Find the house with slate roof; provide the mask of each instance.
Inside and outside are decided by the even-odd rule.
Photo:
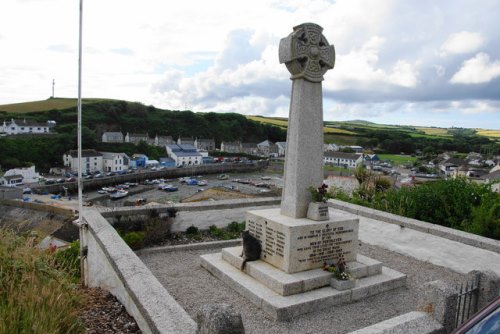
[[[185,144],[177,145],[179,144],[166,145],[167,154],[175,161],[175,166],[186,166],[201,165],[203,161],[202,155],[199,153],[193,145]]]
[[[50,128],[48,123],[39,123],[24,119],[25,120],[17,120],[11,119],[11,121],[6,121],[4,120],[2,125],[0,125],[0,133],[4,133],[9,135],[26,134],[46,134],[50,132]]]
[[[358,165],[363,163],[363,159],[362,154],[328,151],[324,153],[324,165],[338,166],[348,168],[356,168]]]
[[[124,138],[123,133],[119,132],[104,132],[102,135],[102,142],[109,143],[122,143],[124,142]]]
[[[81,170],[86,173],[103,172],[103,155],[99,152],[92,149],[86,149],[82,151]],[[78,172],[78,150],[71,150],[63,155],[63,162],[64,166],[69,168],[74,173]]]

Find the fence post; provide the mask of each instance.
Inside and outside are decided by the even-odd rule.
[[[500,295],[500,278],[495,272],[487,270],[481,271],[477,271],[475,270],[468,273],[467,275],[473,277],[477,277],[478,285],[477,306],[478,310],[483,308]]]
[[[442,281],[439,280],[426,283],[423,286],[417,302],[417,310],[429,313],[434,319],[443,325],[446,333],[450,333],[455,327],[455,318],[457,305],[458,295],[454,287]]]

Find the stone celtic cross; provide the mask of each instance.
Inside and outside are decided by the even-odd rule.
[[[287,145],[285,163],[284,185],[281,206],[281,214],[295,218],[302,218],[306,216],[308,204],[311,200],[311,196],[307,189],[309,186],[318,187],[323,183],[323,121],[322,88],[323,75],[335,65],[335,51],[322,34],[322,29],[318,24],[306,23],[295,27],[293,32],[288,36],[280,41],[279,50],[279,63],[284,63],[291,74],[292,89],[287,136]]]

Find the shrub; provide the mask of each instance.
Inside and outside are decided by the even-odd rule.
[[[245,222],[237,223],[239,222],[233,221],[227,227],[227,229],[229,232],[240,233],[245,229]]]
[[[127,232],[123,237],[123,239],[131,249],[136,250],[142,248],[143,246],[145,234],[144,232]]]
[[[168,218],[163,218],[157,217],[159,218],[150,219],[145,222],[143,227],[144,229],[144,245],[148,245],[157,244],[161,242],[171,234],[170,228],[173,223],[172,219]]]

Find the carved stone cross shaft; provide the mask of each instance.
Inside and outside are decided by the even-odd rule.
[[[335,54],[333,45],[329,45],[327,40],[322,34],[322,29],[318,24],[306,23],[295,27],[293,32],[288,36],[280,41],[279,50],[279,63],[284,63],[291,74],[292,90],[288,126],[285,164],[284,185],[281,206],[281,214],[295,218],[301,218],[306,217],[308,204],[311,200],[311,196],[307,189],[309,186],[318,187],[323,183],[323,121],[322,88],[323,75],[330,69],[334,68]]]

